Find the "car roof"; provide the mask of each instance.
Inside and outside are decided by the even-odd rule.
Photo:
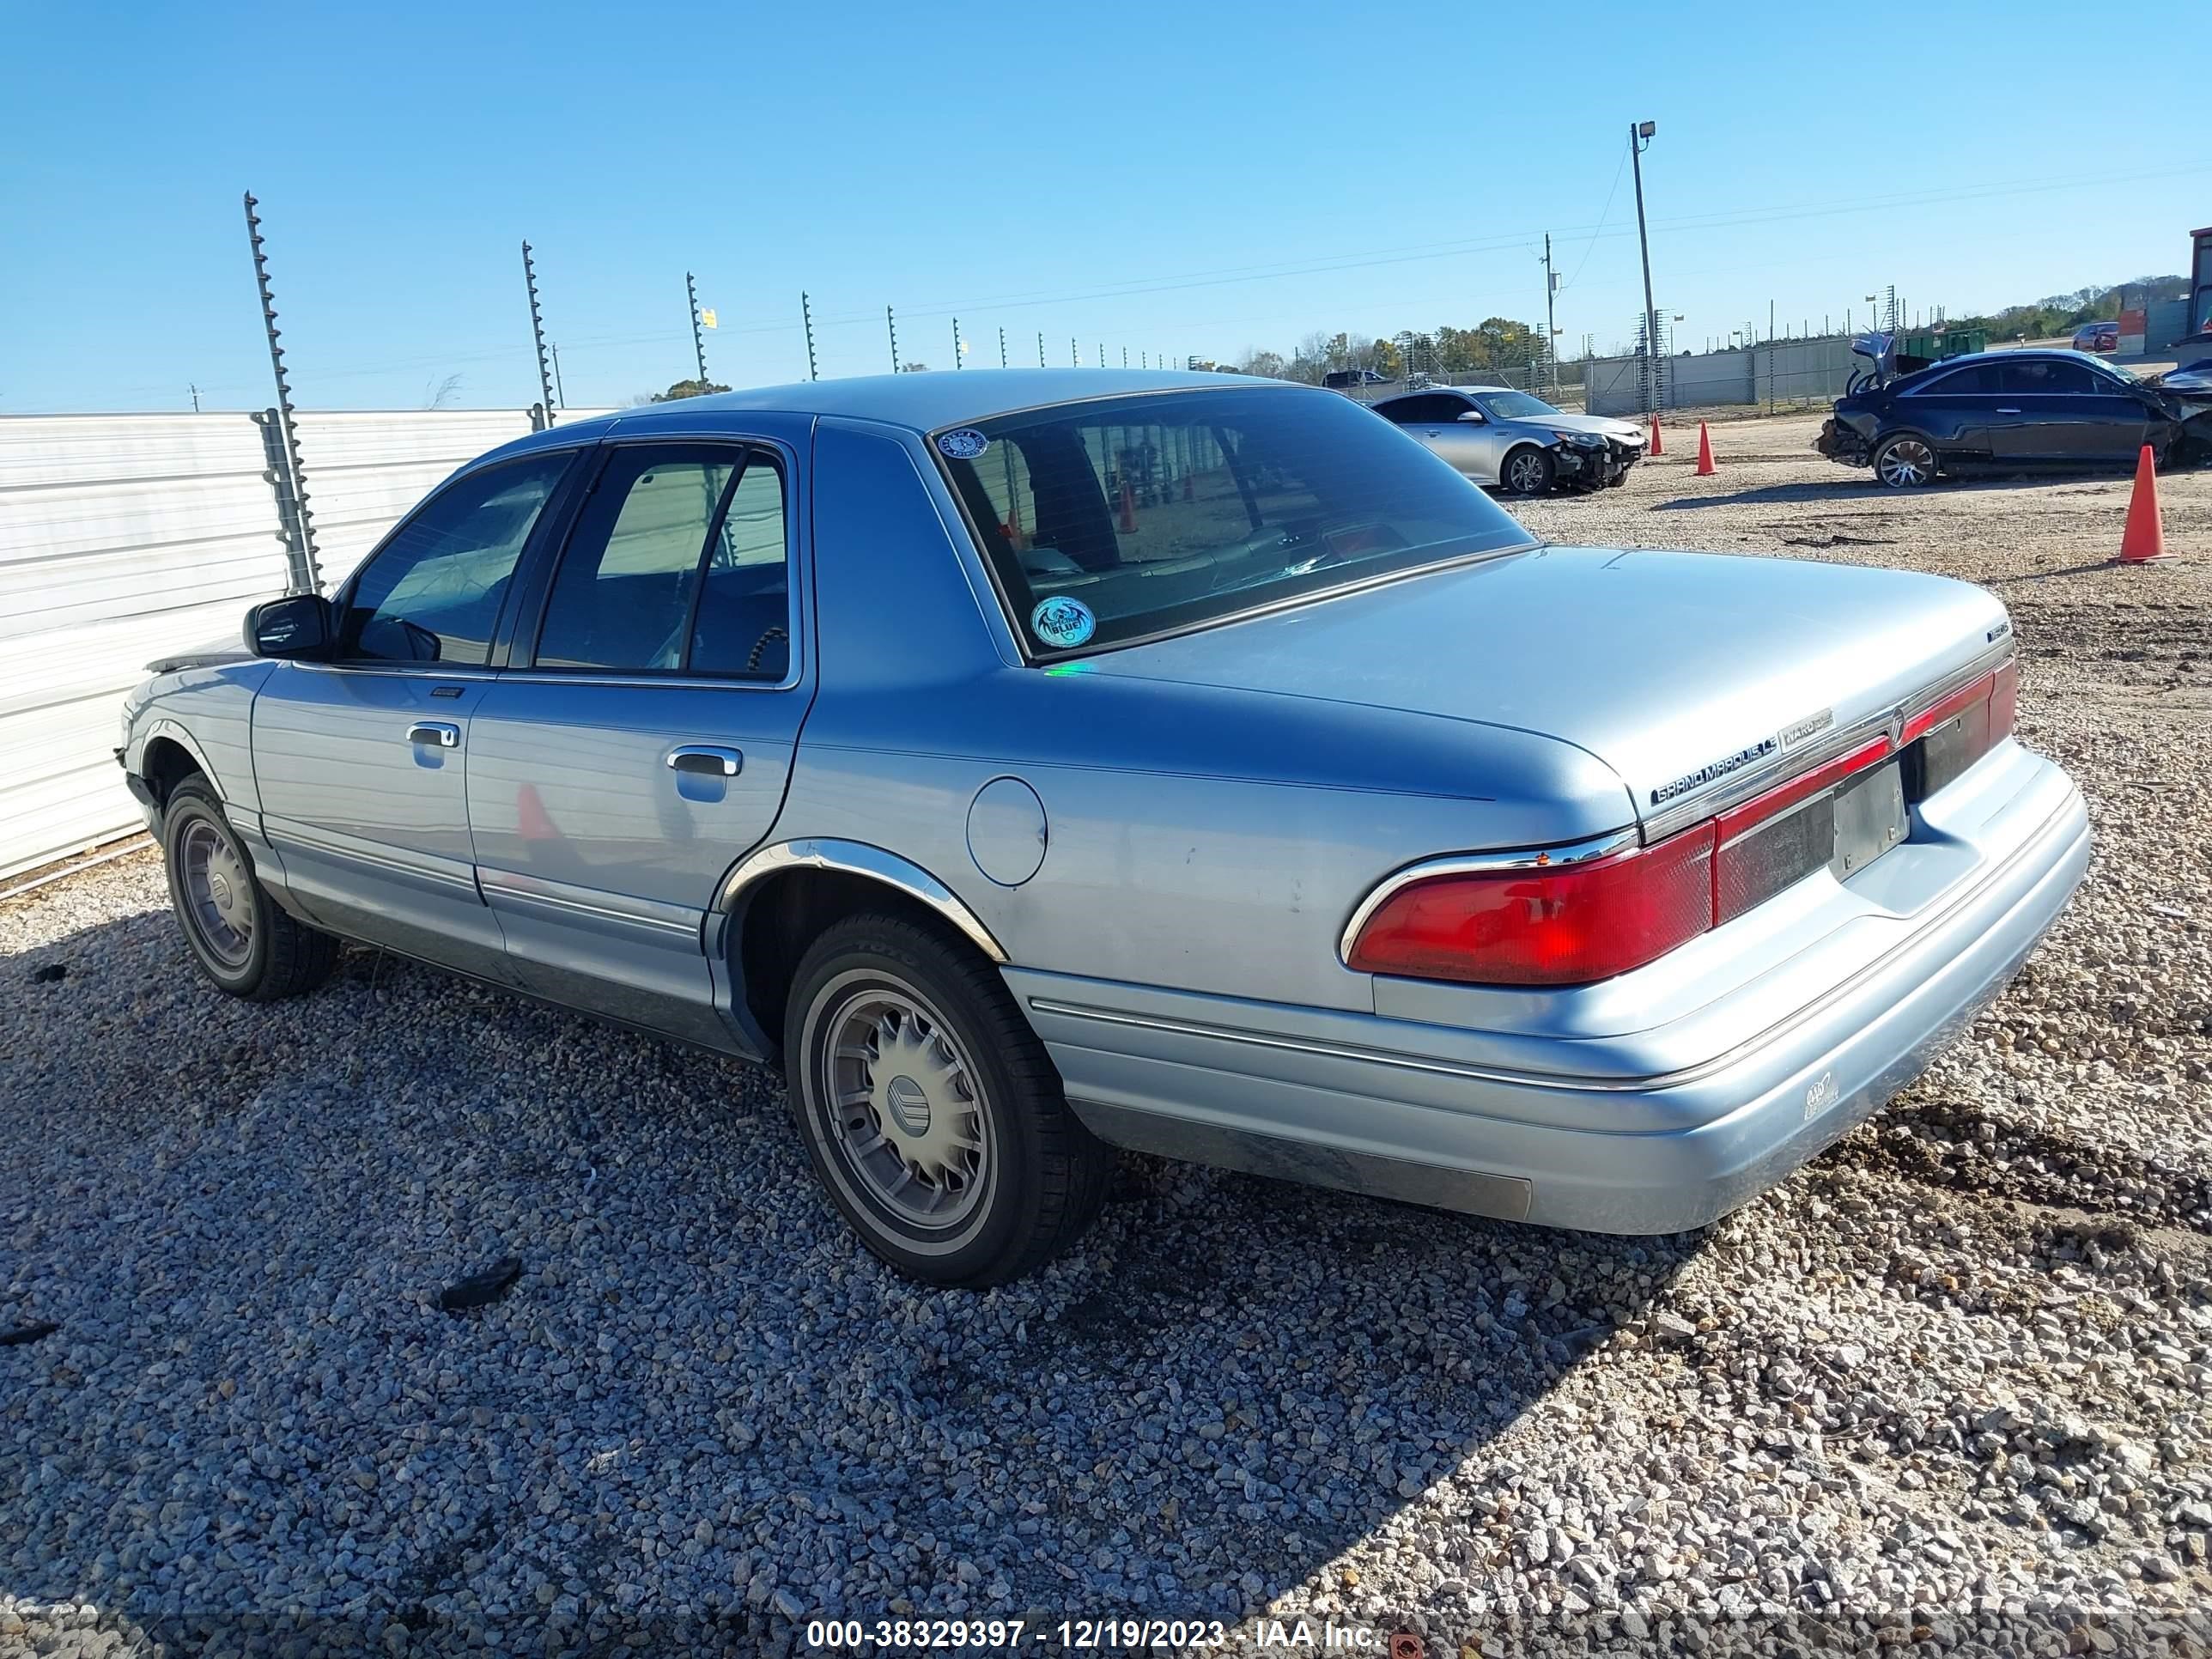
[[[696,427],[704,416],[764,412],[851,417],[924,431],[1048,405],[1101,398],[1167,391],[1266,387],[1310,392],[1319,389],[1257,376],[1179,371],[1067,368],[938,371],[861,377],[745,389],[629,408],[608,416],[562,424],[554,432],[570,437],[646,432],[659,419],[679,419]]]
[[[1958,368],[1990,362],[2051,361],[2068,362],[2102,362],[2090,355],[2063,348],[1995,349],[1944,359],[1891,382],[1893,386],[1906,380],[1916,380]]]

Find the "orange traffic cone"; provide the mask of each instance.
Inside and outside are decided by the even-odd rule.
[[[2138,564],[2168,558],[2163,546],[2162,523],[2156,495],[2154,455],[2151,446],[2145,444],[2141,451],[2117,563]]]
[[[1656,413],[1650,417],[1650,440],[1647,453],[1649,456],[1656,457],[1663,453],[1659,420]]]
[[[1698,453],[1693,476],[1712,476],[1717,471],[1706,423],[1701,421],[1699,424]]]

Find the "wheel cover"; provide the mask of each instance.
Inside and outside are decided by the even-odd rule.
[[[1521,493],[1532,493],[1540,483],[1543,468],[1540,458],[1525,453],[1515,456],[1508,465],[1509,483],[1515,490]]]
[[[972,1213],[988,1186],[990,1139],[985,1121],[989,1108],[965,1051],[941,1019],[914,996],[878,983],[848,994],[834,1005],[821,1026],[825,1056],[822,1109],[836,1151],[867,1197],[909,1224],[935,1230],[957,1226]]]
[[[1936,471],[1936,459],[1931,447],[1918,439],[1903,439],[1885,447],[1877,465],[1882,482],[1892,486],[1923,484],[1931,480]]]
[[[197,940],[215,958],[231,968],[243,967],[251,955],[256,917],[252,876],[235,845],[212,820],[197,817],[186,828],[179,842],[178,857],[185,900],[183,914]]]

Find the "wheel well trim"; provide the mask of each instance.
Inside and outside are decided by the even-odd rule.
[[[137,738],[129,757],[133,763],[130,769],[143,779],[146,752],[156,740],[167,739],[184,750],[197,769],[222,793],[222,782],[197,741],[179,722],[168,716],[156,717]]]
[[[922,867],[889,850],[864,842],[835,838],[804,838],[760,848],[738,863],[724,882],[714,908],[727,915],[740,910],[750,891],[774,876],[800,869],[835,872],[861,877],[895,890],[927,908],[957,929],[996,964],[1006,965],[1012,959],[990,931],[956,893]]]

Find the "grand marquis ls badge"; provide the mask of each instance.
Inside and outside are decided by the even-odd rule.
[[[1769,737],[1651,791],[1651,804],[1656,806],[1777,752],[1780,746],[1778,738]]]

